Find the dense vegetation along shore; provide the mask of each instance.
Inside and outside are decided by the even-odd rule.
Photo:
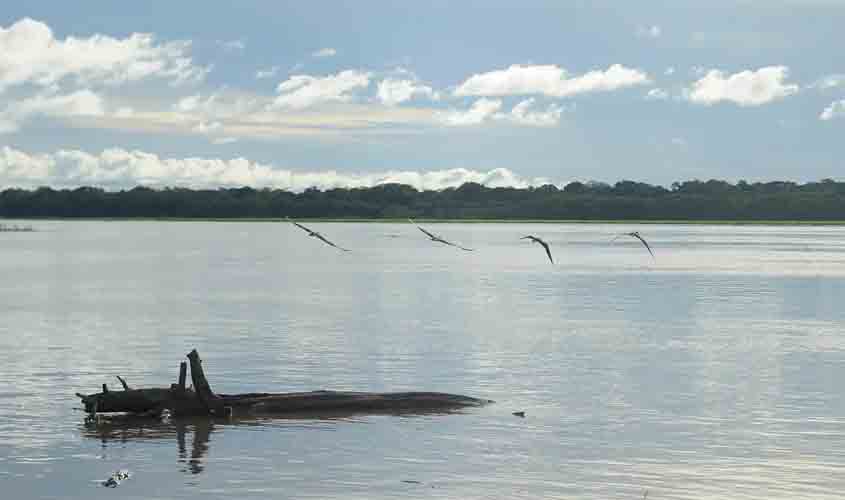
[[[552,185],[530,188],[491,188],[474,183],[437,191],[419,191],[408,185],[386,184],[368,188],[309,189],[300,193],[272,189],[234,188],[199,190],[180,188],[153,189],[145,187],[116,191],[87,187],[60,190],[44,187],[31,190],[10,188],[0,192],[0,218],[77,218],[261,219],[289,217],[334,220],[402,220],[408,218],[473,221],[509,220],[526,221],[714,222],[827,223],[845,221],[845,182],[826,180],[801,184],[790,182],[747,183],[742,181],[736,184],[716,180],[675,183],[669,188],[624,180],[615,184],[573,182],[560,189]]]

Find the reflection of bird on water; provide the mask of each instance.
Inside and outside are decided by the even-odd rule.
[[[335,244],[326,238],[320,233],[312,230],[294,221],[289,218],[285,218],[289,221],[296,226],[307,232],[309,236],[314,237],[318,239],[331,246],[343,251],[351,251]]]
[[[519,239],[529,239],[534,242],[539,244],[544,248],[547,255],[551,263],[554,264],[553,260],[548,243],[538,237],[531,235],[527,235]]]
[[[622,236],[630,236],[639,240],[645,247],[651,255],[653,259],[657,259],[656,258],[650,246],[642,236],[636,231],[628,233],[624,233],[615,237],[612,241],[614,241]]]
[[[459,248],[466,251],[473,251],[473,249],[464,247],[448,241],[439,236],[432,233],[428,231],[416,224],[411,218],[407,219],[418,228],[422,232],[428,236],[430,240],[436,242]]]

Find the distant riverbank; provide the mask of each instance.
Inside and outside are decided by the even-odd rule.
[[[822,220],[633,220],[618,219],[614,220],[534,219],[457,219],[413,218],[417,222],[430,224],[447,223],[480,224],[605,224],[632,225],[636,224],[657,225],[722,225],[741,226],[745,225],[766,226],[845,226],[845,220],[826,221]],[[5,219],[0,216],[0,220],[10,220],[32,222],[63,221],[86,221],[155,222],[213,222],[234,223],[251,222],[274,223],[285,223],[290,221],[284,218],[245,218],[171,217],[156,218],[152,217],[55,217],[33,218],[13,218]],[[408,223],[408,218],[296,218],[299,222],[352,223]],[[31,231],[30,227],[26,229],[19,229]]]

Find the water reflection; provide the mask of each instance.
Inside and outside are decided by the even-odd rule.
[[[312,429],[317,426],[334,425],[338,423],[363,423],[366,415],[390,416],[400,418],[409,418],[431,416],[442,416],[464,413],[474,408],[440,409],[432,410],[426,409],[379,411],[340,411],[313,413],[307,412],[291,413],[280,416],[252,416],[229,418],[187,417],[158,419],[125,414],[101,415],[96,418],[86,418],[81,426],[81,433],[84,438],[99,440],[103,449],[113,446],[135,442],[152,441],[167,441],[175,438],[178,452],[178,463],[188,465],[180,471],[196,475],[203,472],[205,460],[209,453],[212,434],[220,434],[225,428],[241,427],[269,427],[281,425],[293,429]],[[190,453],[188,449],[188,441],[190,437]]]
[[[207,456],[212,433],[217,432],[222,428],[214,420],[205,418],[162,420],[129,416],[122,416],[102,419],[86,419],[81,430],[83,437],[100,440],[104,449],[117,443],[122,444],[135,441],[154,440],[166,441],[175,438],[178,450],[178,463],[188,465],[181,471],[192,474],[199,474],[204,471],[203,459]],[[191,434],[190,455],[187,446],[188,434]]]

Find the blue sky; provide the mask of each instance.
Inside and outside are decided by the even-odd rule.
[[[176,185],[207,187],[242,185],[289,188],[369,185],[395,181],[436,189],[469,181],[520,186],[550,182],[635,180],[663,184],[695,178],[808,181],[829,177],[841,179],[842,134],[845,130],[844,0],[692,0],[683,2],[518,2],[241,2],[228,6],[196,2],[90,3],[23,2],[0,9],[0,187],[100,185],[109,188]]]

